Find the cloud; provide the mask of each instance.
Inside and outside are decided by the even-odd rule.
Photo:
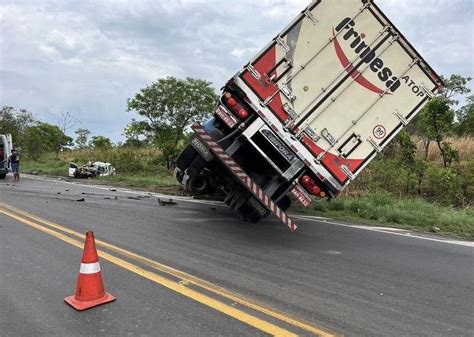
[[[199,77],[211,81],[217,89],[264,46],[307,5],[307,1],[273,0],[252,1],[248,0],[230,2],[213,0],[173,1],[117,1],[21,0],[13,1],[3,0],[0,5],[0,104],[30,109],[40,118],[54,123],[62,111],[69,111],[82,121],[81,127],[89,128],[94,133],[109,136],[118,141],[124,128],[134,115],[126,112],[126,100],[157,77],[172,76],[182,77],[187,76]],[[437,71],[443,74],[458,73],[473,76],[473,6],[472,1],[380,0],[376,2]]]

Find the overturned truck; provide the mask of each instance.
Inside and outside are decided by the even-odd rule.
[[[307,208],[315,198],[334,198],[356,178],[360,173],[415,116],[442,86],[442,80],[399,31],[372,1],[349,0],[343,1],[321,1],[313,2],[306,8],[240,71],[226,83],[213,117],[202,125],[193,125],[195,135],[177,160],[176,178],[195,195],[224,192],[224,201],[244,219],[255,223],[273,213],[293,231],[297,225],[284,213],[291,203],[290,194]]]

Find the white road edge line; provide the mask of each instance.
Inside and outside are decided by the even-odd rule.
[[[456,245],[470,247],[474,247],[474,242],[470,241],[466,241],[449,239],[441,239],[424,236],[404,229],[382,227],[358,225],[345,224],[327,220],[319,217],[304,216],[296,215],[292,214],[293,217],[315,222],[335,225],[339,226],[378,232],[394,235],[403,236],[403,237],[420,239],[438,242]]]
[[[407,238],[412,238],[438,242],[469,247],[474,247],[474,242],[449,239],[441,239],[423,236],[408,230],[393,228],[370,226],[345,224],[327,220],[334,220],[329,218],[314,216],[309,216],[293,214],[288,214],[292,217],[314,222],[318,222],[328,224],[359,229],[363,230],[372,231],[388,234],[401,236]],[[161,198],[170,198],[186,202],[210,205],[223,207],[227,207],[224,203],[205,200],[193,199],[190,197],[175,196],[151,192],[145,192],[121,188],[117,188],[112,186],[88,184],[83,184],[76,182],[71,182],[59,179],[54,179],[26,174],[23,175],[27,177],[38,180],[60,183],[93,188],[110,191],[111,187],[118,192],[139,195],[149,195]]]

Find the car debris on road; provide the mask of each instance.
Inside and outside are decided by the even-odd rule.
[[[115,176],[115,169],[111,163],[98,161],[94,162],[89,161],[89,162],[81,166],[75,163],[71,162],[69,168],[69,176],[76,178],[91,178],[99,176]]]
[[[161,206],[170,206],[178,204],[174,201],[174,200],[170,198],[171,199],[166,200],[159,198],[158,199],[158,204]]]

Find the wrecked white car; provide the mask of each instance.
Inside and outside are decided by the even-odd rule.
[[[70,177],[79,178],[91,178],[99,176],[111,176],[115,175],[115,169],[111,163],[98,161],[94,162],[89,162],[81,166],[75,163],[70,163],[69,168],[69,173],[68,171]]]

